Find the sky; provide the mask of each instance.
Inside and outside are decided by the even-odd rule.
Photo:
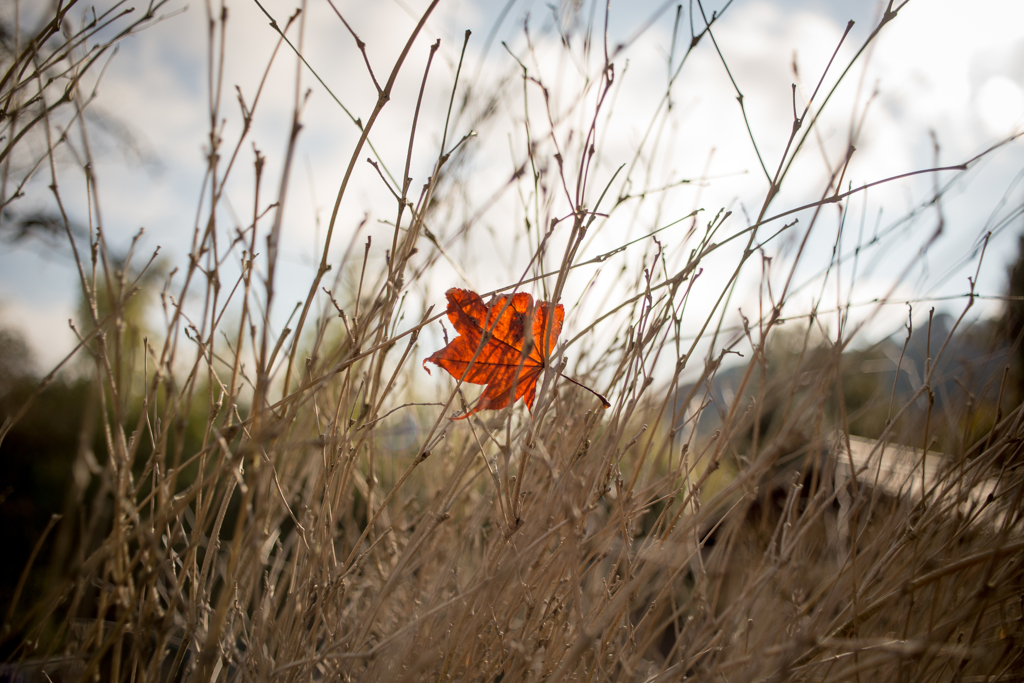
[[[708,218],[724,206],[739,216],[755,215],[768,185],[736,101],[736,87],[742,90],[749,126],[767,168],[774,170],[786,149],[795,105],[810,97],[849,20],[854,22],[822,84],[825,93],[879,21],[881,8],[872,2],[734,0],[715,25],[714,35],[729,72],[710,40],[699,43],[670,89],[674,113],[658,149],[644,149],[644,135],[668,87],[674,16],[675,3],[612,1],[608,20],[616,77],[614,108],[600,129],[603,143],[594,167],[590,201],[640,149],[657,177],[635,177],[631,191],[706,177],[601,227],[584,246],[585,257],[599,254],[702,208]],[[470,30],[461,87],[495,90],[497,114],[476,130],[465,186],[471,195],[437,235],[450,237],[472,211],[481,236],[452,246],[455,266],[439,265],[423,296],[438,303],[451,283],[488,291],[514,283],[526,269],[525,243],[508,238],[525,216],[513,193],[501,191],[526,148],[523,110],[536,122],[547,118],[536,90],[524,106],[515,58],[548,85],[559,137],[593,110],[584,76],[599,74],[600,44],[587,51],[579,37],[589,22],[602,26],[604,3],[509,2],[455,0],[440,3],[414,47],[370,140],[387,171],[400,176],[409,142],[407,130],[431,42],[441,40],[427,83],[410,173],[415,188],[425,183],[438,149],[464,32]],[[856,186],[935,165],[933,138],[939,142],[939,165],[960,164],[1024,128],[1024,4],[1016,0],[911,0],[885,28],[830,101],[812,140],[771,207],[773,214],[820,198],[827,166],[843,156],[852,119],[864,118],[844,181]],[[166,19],[125,40],[102,74],[90,115],[102,218],[109,242],[123,252],[141,227],[145,231],[136,250],[147,257],[158,247],[167,269],[183,262],[201,213],[209,124],[209,48],[206,3],[172,1],[163,7]],[[932,206],[904,223],[897,222],[954,174],[923,175],[879,186],[852,199],[840,246],[848,252],[881,229],[886,237],[860,259],[852,301],[869,302],[877,296],[919,300],[918,314],[933,304],[957,313],[976,269],[983,235],[993,232],[976,284],[982,294],[1002,294],[1023,223],[1001,220],[1023,202],[1024,143],[1016,140],[983,158],[943,196],[943,234],[932,240],[939,216]],[[310,286],[338,186],[359,131],[341,107],[364,119],[374,106],[375,90],[352,38],[325,0],[309,0],[301,52],[340,103],[285,49],[274,58],[251,133],[239,151],[223,221],[244,224],[253,211],[253,145],[267,158],[266,188],[277,188],[286,147],[298,75],[301,93],[309,89],[285,212],[281,300],[300,300]],[[75,343],[68,325],[77,304],[77,273],[68,249],[48,243],[0,241],[0,324],[18,329],[34,348],[41,371],[57,363]],[[277,37],[255,0],[231,0],[228,6],[221,118],[227,155],[242,131],[238,94],[251,106]],[[427,3],[419,0],[334,3],[366,45],[366,57],[382,82]],[[393,204],[379,176],[363,165],[343,205],[331,254],[339,259],[365,215],[369,221],[361,234],[389,241]],[[821,295],[821,273],[836,246],[836,225],[811,233],[795,279],[794,307]],[[70,164],[61,171],[70,216],[84,226],[90,213],[80,176]],[[49,207],[48,178],[38,173],[13,209],[25,212]],[[906,315],[906,307],[892,306],[874,316],[870,332],[876,337],[896,332]],[[765,247],[782,258],[793,256],[802,233],[797,229]],[[733,306],[749,312],[757,301],[755,272],[743,284]],[[261,0],[266,11],[283,25],[296,0]],[[650,259],[654,243],[649,238],[621,261],[633,269]],[[566,327],[600,313],[599,299],[574,306]],[[472,110],[449,133],[447,146],[468,132],[478,111]],[[598,269],[570,285],[570,300],[579,301]],[[711,292],[723,276],[709,259],[702,277]],[[987,299],[976,306],[979,315],[997,315],[999,302]],[[680,29],[689,40],[690,3],[684,3]],[[670,247],[683,233],[668,229],[659,238]],[[708,2],[707,14],[727,3]],[[559,26],[571,47],[561,48]],[[722,265],[736,255],[723,249]]]

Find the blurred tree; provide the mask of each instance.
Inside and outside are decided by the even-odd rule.
[[[15,385],[34,375],[35,364],[28,346],[21,335],[9,329],[0,329],[0,397],[4,396],[15,387]]]
[[[1013,361],[1013,368],[1012,372],[1015,394],[1014,398],[1018,400],[1024,396],[1024,233],[1018,239],[1018,257],[1009,270],[1007,298],[1004,309],[1003,318],[1003,326],[1005,339],[1011,345]]]
[[[103,279],[97,279],[95,295],[90,301],[83,294],[79,295],[76,318],[80,334],[88,334],[94,330],[93,308],[98,321],[102,321],[115,314],[112,324],[105,330],[103,351],[107,354],[110,366],[116,374],[113,381],[119,392],[123,409],[128,410],[133,396],[138,398],[145,390],[142,370],[145,339],[149,339],[152,345],[155,335],[147,324],[146,318],[163,278],[164,269],[161,262],[154,262],[142,273],[131,267],[124,258],[111,258],[117,278],[111,280],[110,285]],[[94,355],[101,352],[99,343],[95,340],[87,346]]]
[[[0,424],[6,424],[34,397],[27,410],[5,435],[0,446],[0,547],[4,548],[8,561],[0,563],[0,604],[6,610],[26,561],[53,515],[61,513],[72,479],[72,466],[78,450],[83,410],[89,395],[89,383],[76,378],[60,377],[36,394],[39,382],[30,349],[20,335],[10,329],[0,329]],[[19,606],[25,610],[43,590],[46,571],[30,572]],[[36,564],[37,571],[46,568],[50,547],[46,544]]]

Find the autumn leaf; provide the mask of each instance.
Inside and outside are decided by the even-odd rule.
[[[535,302],[531,295],[523,293],[495,297],[488,306],[474,291],[453,288],[446,291],[448,319],[460,335],[422,362],[429,374],[428,362],[440,366],[458,380],[486,386],[475,407],[457,419],[463,419],[483,409],[501,409],[522,398],[531,411],[535,398],[537,381],[547,364],[562,327],[565,312],[561,304],[553,306],[550,302]],[[583,387],[597,396],[606,408],[610,405],[606,399],[587,387]],[[580,386],[574,379],[565,378]]]
[[[483,409],[501,409],[524,397],[527,407],[532,409],[536,392],[536,384],[555,346],[564,318],[564,306],[543,302],[536,304],[531,294],[519,293],[495,297],[488,306],[474,291],[452,288],[446,292],[448,318],[459,335],[446,346],[423,361],[425,370],[428,362],[440,366],[457,379],[486,386],[475,407],[457,419],[462,419]]]

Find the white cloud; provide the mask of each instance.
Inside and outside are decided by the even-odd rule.
[[[975,109],[990,135],[999,136],[1010,134],[1019,128],[1024,117],[1024,92],[1015,82],[1004,76],[991,76],[983,85],[976,100]]]
[[[69,321],[75,316],[71,305],[58,303],[28,305],[22,300],[7,297],[0,307],[0,326],[14,330],[22,335],[32,350],[37,369],[47,372],[61,362],[78,341],[69,326]]]

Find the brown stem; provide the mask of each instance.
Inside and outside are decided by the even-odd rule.
[[[603,404],[604,409],[610,409],[611,405],[607,398],[593,389],[564,374],[559,371],[559,375],[563,378],[595,395]]]

